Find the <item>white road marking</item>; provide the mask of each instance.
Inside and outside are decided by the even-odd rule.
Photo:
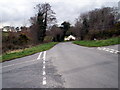
[[[46,85],[47,81],[46,83],[46,77],[43,77],[43,85]]]
[[[102,50],[102,48],[98,47],[99,50]]]
[[[37,59],[38,60],[39,60],[42,54],[42,53],[41,51]]]
[[[43,65],[43,69],[45,69],[45,65]]]
[[[106,48],[103,48],[103,50],[106,50]]]
[[[107,47],[105,51],[109,52],[110,49],[108,48]]]
[[[114,49],[110,49],[110,52],[113,53],[116,51]]]
[[[14,64],[9,65],[5,66],[4,66],[1,68],[0,69],[10,67],[16,65],[18,65],[30,62],[36,61],[36,59],[34,59],[32,60],[23,62]]]
[[[43,64],[45,64],[45,61],[43,61]]]
[[[43,75],[46,75],[46,73],[43,69]]]
[[[45,65],[46,53],[46,51],[44,51],[43,54],[43,85],[46,85],[47,81],[46,83],[46,76]]]
[[[99,47],[96,49],[101,50],[103,50],[111,53],[118,54],[120,51],[108,48],[102,47],[104,48]]]
[[[120,52],[120,51],[115,50],[117,51],[115,51],[116,54]]]
[[[46,75],[45,68],[45,63],[46,55],[46,51],[44,51],[43,56],[43,85],[46,85],[47,84],[46,80],[46,76],[44,75]],[[39,60],[42,54],[42,53],[41,51],[37,59],[38,60],[34,59],[29,61],[27,61],[15,64],[11,64],[11,65],[4,66],[1,68],[0,69],[12,66],[17,65],[19,65],[25,63],[31,62]]]
[[[44,51],[43,58],[44,61],[46,57],[46,51]]]

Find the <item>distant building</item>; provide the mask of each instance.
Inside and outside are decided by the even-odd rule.
[[[17,32],[17,31],[14,27],[8,26],[4,26],[2,29],[2,31],[7,32]]]
[[[73,40],[77,39],[73,36],[71,35],[69,36],[63,40],[67,41]]]
[[[11,30],[10,26],[6,26],[2,28],[2,31],[7,32],[11,31]]]

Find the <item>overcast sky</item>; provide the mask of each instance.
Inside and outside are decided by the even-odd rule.
[[[98,8],[106,6],[114,7],[118,6],[118,1],[120,0],[0,0],[0,27],[3,26],[9,25],[12,26],[18,26],[29,25],[29,19],[30,17],[35,15],[35,11],[33,7],[37,4],[39,3],[43,3],[48,2],[52,7],[52,8],[56,14],[57,19],[57,23],[59,24],[63,22],[64,21],[68,21],[73,24],[74,24],[75,18],[77,18],[80,14],[96,8]]]

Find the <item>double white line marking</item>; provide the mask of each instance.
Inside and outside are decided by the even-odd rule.
[[[38,57],[37,60],[39,60],[43,52],[43,58],[42,56],[43,64],[43,71],[42,76],[43,74],[43,80],[42,84],[45,85],[47,84],[46,79],[46,70],[45,72],[46,64],[46,51],[42,52],[41,51]]]

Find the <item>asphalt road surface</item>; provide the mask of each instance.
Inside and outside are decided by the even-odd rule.
[[[32,55],[10,61],[7,61],[2,64],[2,88],[118,88],[118,54],[114,53],[111,53],[104,50],[100,50],[97,48],[91,48],[80,46],[73,44],[70,42],[66,42],[64,43],[60,43],[55,46],[51,49],[47,51],[42,52]],[[114,45],[116,46],[108,46],[110,47],[108,48],[117,49],[118,45]]]

